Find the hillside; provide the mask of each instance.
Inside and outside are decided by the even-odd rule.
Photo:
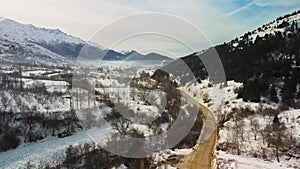
[[[244,87],[239,93],[239,97],[240,97],[247,101],[261,102],[266,101],[277,103],[281,103],[286,106],[299,107],[300,91],[300,37],[300,11],[278,18],[272,22],[264,25],[256,30],[246,33],[242,36],[231,41],[211,48],[202,52],[195,53],[180,59],[161,69],[167,69],[173,67],[180,62],[183,61],[190,67],[196,78],[202,79],[206,79],[208,76],[200,57],[209,56],[211,51],[215,50],[217,51],[222,62],[225,70],[227,80],[233,80],[237,82],[242,82]],[[157,70],[153,77],[158,77],[162,72]]]

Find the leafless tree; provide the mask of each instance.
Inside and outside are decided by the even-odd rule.
[[[257,136],[260,131],[260,125],[257,119],[255,119],[252,115],[250,118],[251,132],[252,132],[254,136],[254,140],[257,140]]]
[[[131,122],[130,121],[123,118],[117,118],[119,119],[115,119],[112,124],[113,128],[119,132],[117,133],[120,133],[122,135],[126,135],[128,134],[130,130],[129,127]]]
[[[274,155],[275,155],[278,162],[280,162],[280,155],[287,152],[292,149],[293,145],[295,145],[296,141],[294,137],[293,136],[282,123],[278,122],[277,123],[273,123],[272,126],[268,126],[273,129],[272,130],[272,131],[267,139],[268,142],[273,150]]]
[[[139,87],[138,90],[137,94],[138,94],[139,99],[142,101],[147,105],[151,104],[149,102],[149,97],[150,93],[149,95],[149,90],[144,87]]]
[[[6,112],[6,111],[8,107],[11,103],[12,99],[8,97],[7,96],[5,93],[6,92],[1,92],[0,97],[1,97],[1,101],[3,108],[2,112],[3,122],[7,121],[6,120],[6,116],[5,118]]]
[[[237,146],[236,147],[236,152],[239,156],[241,152],[241,147],[243,146],[244,138],[244,122],[243,118],[241,118],[238,114],[240,113],[238,112],[237,111],[234,117],[233,135],[233,144],[234,142]]]

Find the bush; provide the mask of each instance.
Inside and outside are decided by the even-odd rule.
[[[16,148],[20,144],[20,140],[15,134],[11,133],[5,133],[0,140],[0,151],[5,151]]]

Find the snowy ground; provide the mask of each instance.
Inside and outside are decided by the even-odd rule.
[[[236,155],[232,155],[224,152],[219,152],[219,154],[217,157],[217,163],[221,169],[291,169],[297,166],[296,162],[294,165],[295,166],[290,166],[284,162],[282,163],[280,163],[272,161],[265,161],[261,159],[245,157]]]
[[[273,119],[273,116],[264,116],[258,113],[261,109],[270,108],[276,110],[279,106],[278,104],[270,103],[259,103],[245,102],[241,99],[237,99],[237,92],[242,85],[243,84],[232,81],[227,82],[227,86],[212,85],[209,81],[205,80],[200,84],[195,83],[197,82],[192,82],[183,87],[183,89],[196,99],[209,107],[215,114],[215,118],[217,119],[222,116],[241,108],[246,108],[257,113],[241,120],[242,128],[244,136],[244,140],[239,142],[241,143],[240,148],[245,157],[241,156],[227,154],[224,152],[220,152],[219,158],[224,159],[225,164],[219,168],[243,169],[254,168],[261,168],[267,169],[271,168],[275,169],[280,168],[286,168],[299,166],[299,160],[294,159],[286,160],[284,156],[281,159],[281,163],[277,163],[275,158],[271,156],[267,158],[271,161],[266,161],[252,157],[255,152],[257,155],[261,154],[263,148],[267,150],[267,145],[263,143],[262,136],[258,133],[256,141],[254,138],[254,134],[255,130],[262,130],[266,127],[267,124],[272,123]],[[291,109],[289,110],[280,112],[278,118],[291,132],[298,142],[300,141],[300,109]],[[236,128],[236,124],[235,120],[231,119],[224,123],[224,127],[220,129],[218,143],[235,143],[236,139],[233,132]],[[257,129],[255,129],[251,123],[251,121],[257,121]]]
[[[159,116],[164,107],[164,97],[163,93],[150,93],[153,95],[151,105],[145,105],[137,95],[135,100],[128,94],[132,91],[126,85],[124,77],[132,78],[138,76],[140,72],[144,71],[152,73],[155,68],[136,68],[133,72],[130,67],[121,69],[118,66],[108,65],[103,67],[102,73],[94,72],[93,76],[100,81],[94,81],[102,86],[95,89],[102,94],[109,93],[111,98],[115,104],[121,103],[137,115],[141,110],[149,117],[154,117]],[[16,149],[0,153],[0,168],[9,169],[13,169],[24,168],[28,161],[38,168],[42,168],[38,165],[43,165],[48,163],[57,164],[61,163],[64,159],[66,148],[70,145],[77,145],[81,143],[91,141],[85,132],[78,132],[71,136],[63,138],[48,137],[45,139],[36,143],[24,144]],[[252,110],[257,110],[259,106],[267,106],[276,108],[276,105],[271,105],[245,102],[241,99],[237,99],[237,91],[243,85],[230,80],[226,86],[212,85],[208,80],[204,80],[201,84],[195,82],[185,85],[182,89],[217,113],[216,115],[230,112],[235,108],[248,107]],[[283,159],[280,164],[274,161],[266,161],[256,158],[233,155],[223,152],[219,152],[217,163],[222,166],[219,168],[244,169],[250,169],[254,168],[263,169],[283,169],[292,166],[297,166],[297,161],[288,161]],[[25,87],[29,87],[37,83],[43,83],[49,93],[58,92],[67,93],[69,82],[57,80],[36,79],[27,77],[22,79]],[[300,140],[300,110],[289,110],[280,113],[279,117],[286,125],[286,127],[292,127],[299,140]],[[245,146],[245,151],[250,151],[259,149],[264,146],[260,141],[253,142],[253,136],[246,133],[251,133],[249,119],[244,119],[245,131],[245,138],[251,138]],[[68,99],[60,96],[50,104],[50,111],[66,111],[70,109],[70,104]],[[26,97],[20,96],[17,97],[23,105],[36,105],[40,112],[47,112],[43,105],[45,105],[49,102],[42,104],[34,96]],[[228,141],[228,136],[230,136],[230,125],[231,121],[224,125],[228,127],[221,129],[219,143]],[[154,134],[148,126],[140,124],[133,124],[131,127],[140,131],[146,136]],[[29,70],[23,73],[23,76],[38,75],[51,72],[47,70]],[[253,119],[258,119],[260,126],[265,126],[266,120],[260,120],[261,116],[257,116]],[[189,150],[178,150],[172,153],[178,154],[189,151]],[[6,97],[12,98],[9,93],[2,91]],[[162,124],[162,128],[167,129],[169,123]],[[83,98],[81,105],[88,105]],[[102,134],[108,134],[104,130]],[[119,168],[126,168],[124,166]]]
[[[43,168],[44,165],[49,164],[53,165],[60,164],[65,159],[65,152],[69,145],[77,145],[86,142],[91,142],[91,140],[85,132],[80,131],[71,136],[60,138],[49,136],[44,139],[37,142],[29,143],[22,143],[18,148],[3,152],[0,153],[0,169],[17,169],[25,168],[29,161],[31,166],[35,166],[29,168]],[[22,104],[30,108],[36,106],[38,112],[44,113],[54,111],[66,111],[70,110],[70,99],[63,97],[68,94],[68,90],[69,83],[63,80],[57,79],[55,80],[51,79],[47,79],[48,75],[54,72],[61,72],[61,70],[53,70],[45,68],[36,69],[32,67],[27,67],[23,69],[22,76],[23,74],[22,82],[24,88],[34,88],[35,85],[41,85],[45,86],[50,96],[54,92],[61,92],[65,95],[57,95],[48,103],[49,96],[45,97],[41,96],[40,100],[35,97],[40,96],[30,93],[24,96],[22,95],[17,96],[17,101],[12,95],[13,92],[1,91],[3,96],[8,98],[11,102],[8,108],[17,112],[22,112],[18,109]],[[126,67],[123,69],[119,69],[115,66],[103,66],[103,72],[95,72],[95,77],[97,77],[103,86],[107,88],[108,92],[113,95],[113,90],[108,90],[111,88],[120,87],[124,87],[124,82],[117,81],[123,77],[133,78],[138,75],[142,71],[151,71],[149,69],[137,68],[133,71],[129,71],[133,68],[129,67],[127,72]],[[150,134],[152,133],[146,125],[133,125],[132,128],[138,129]],[[97,134],[101,133],[101,137],[109,135],[109,131],[102,131],[96,130]],[[18,66],[9,72],[3,69],[2,73],[7,73],[18,72]],[[154,106],[148,106],[150,112],[157,112],[157,108]],[[137,102],[131,101],[131,108],[137,106]],[[82,99],[80,104],[87,105],[86,100]],[[141,101],[140,109],[144,106]],[[121,97],[123,93],[121,89],[120,93]],[[18,76],[16,80],[21,80]],[[44,107],[49,106],[47,110]],[[124,97],[121,101],[126,100]],[[43,75],[47,72],[47,76]],[[90,133],[90,136],[94,134]],[[123,92],[128,92],[127,90]]]
[[[41,141],[37,143],[33,143],[29,145],[12,150],[6,152],[0,153],[0,168],[11,169],[15,169],[24,168],[28,161],[37,167],[42,164],[53,163],[58,164],[64,160],[65,152],[66,148],[70,145],[78,145],[78,144],[91,141],[89,137],[83,132],[80,132],[68,137],[58,139],[58,138]]]

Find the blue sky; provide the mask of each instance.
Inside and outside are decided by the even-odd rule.
[[[240,20],[248,20],[251,22],[256,24],[256,27],[260,25],[269,21],[273,20],[278,17],[295,11],[300,9],[300,1],[296,0],[280,0],[282,1],[274,0],[227,0],[229,1],[227,5],[221,6],[224,4],[222,3],[217,3],[217,0],[216,2],[217,6],[221,9],[223,8],[225,13],[229,13],[232,17],[237,19]],[[229,5],[232,4],[234,5]],[[225,7],[227,6],[228,8]]]
[[[180,17],[191,23],[200,29],[208,38],[213,44],[204,43],[199,39],[189,39],[194,43],[193,50],[198,51],[206,48],[209,46],[218,44],[229,41],[234,38],[254,29],[283,15],[300,9],[300,0],[42,0],[0,0],[0,16],[13,19],[23,23],[30,23],[41,27],[52,28],[58,28],[69,34],[79,37],[85,40],[89,40],[99,29],[117,19],[126,16],[146,12],[159,12]],[[161,50],[172,52],[176,56],[188,54],[190,52],[181,49],[175,45],[171,45],[169,41],[167,44],[159,43]],[[151,48],[151,43],[158,43],[152,41],[143,46],[139,43],[133,42],[116,48],[116,50],[127,50],[131,49],[140,50]],[[99,40],[100,45],[106,46],[107,45]],[[125,28],[118,30],[121,31],[125,30]]]

